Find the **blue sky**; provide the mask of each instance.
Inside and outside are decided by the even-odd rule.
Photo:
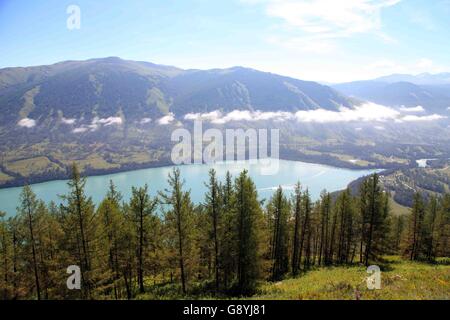
[[[48,64],[64,60],[75,60],[111,56],[178,66],[184,68],[221,68],[240,65],[308,80],[336,82],[370,78],[392,73],[450,72],[450,0],[229,0],[225,1],[197,0],[129,0],[125,1],[57,0],[38,1],[16,0],[0,0],[0,67],[21,66]],[[69,30],[66,23],[69,16],[66,11],[69,5],[77,5],[81,11],[81,29]]]

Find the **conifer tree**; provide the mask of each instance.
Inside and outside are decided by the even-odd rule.
[[[433,195],[429,200],[426,210],[424,218],[424,225],[425,231],[424,229],[425,255],[426,259],[431,262],[435,260],[436,256],[436,232],[437,234],[436,226],[438,211],[438,201],[437,197]]]
[[[289,203],[283,194],[283,191],[280,185],[268,204],[268,211],[273,222],[272,239],[272,251],[271,257],[273,261],[272,270],[272,280],[275,281],[279,280],[287,273],[289,265],[288,250],[289,243],[288,222],[290,210]]]
[[[389,215],[389,208],[388,208],[386,195],[384,195],[379,184],[379,176],[374,174],[363,182],[363,192],[361,193],[363,227],[361,231],[364,236],[363,238],[364,246],[364,263],[367,267],[369,264],[369,259],[376,259],[384,249],[384,235],[386,235]]]
[[[0,281],[2,290],[1,295],[3,300],[7,300],[12,297],[11,288],[11,274],[12,260],[11,262],[12,237],[7,221],[5,218],[6,214],[5,212],[0,211],[0,267]]]
[[[329,255],[329,230],[331,211],[331,197],[329,193],[324,190],[321,194],[320,208],[321,222],[321,231],[319,253],[318,264],[321,265],[322,263],[322,258],[325,265],[329,265],[331,262]]]
[[[261,256],[259,250],[260,224],[263,219],[260,203],[257,198],[257,194],[256,187],[245,169],[235,181],[237,224],[237,243],[238,247],[237,268],[237,278],[238,276],[237,291],[239,295],[247,295],[253,293],[256,288],[257,281],[259,278],[260,272]]]
[[[93,261],[93,256],[95,253],[95,243],[97,232],[97,223],[94,210],[95,208],[92,199],[85,194],[85,190],[86,178],[81,176],[77,166],[73,163],[72,170],[72,176],[68,183],[69,191],[67,195],[61,196],[65,202],[62,206],[64,221],[62,225],[66,236],[65,250],[68,250],[70,256],[74,259],[72,264],[80,266],[82,286],[81,292],[82,298],[92,299],[92,292],[95,282],[94,277],[95,275]]]
[[[144,282],[144,266],[145,250],[146,246],[145,243],[149,233],[148,228],[152,221],[151,221],[158,200],[150,197],[148,193],[148,186],[146,185],[142,188],[138,188],[132,187],[132,197],[130,201],[130,209],[133,215],[133,221],[136,226],[136,233],[138,237],[137,258],[138,265],[137,266],[137,272],[138,284],[140,293],[145,293]]]
[[[220,255],[223,283],[224,288],[228,289],[230,285],[235,278],[236,274],[236,257],[237,255],[236,250],[238,246],[236,245],[237,237],[237,229],[236,227],[237,223],[235,205],[236,201],[232,178],[230,172],[227,172],[224,184],[221,188],[222,209],[222,232],[221,236],[222,240]]]
[[[292,262],[292,272],[295,277],[298,273],[300,268],[300,256],[301,258],[300,252],[301,234],[300,236],[301,231],[302,221],[302,195],[301,186],[299,182],[295,185],[295,189],[293,198],[294,218],[293,245],[291,264]]]
[[[39,255],[38,249],[39,244],[37,240],[37,234],[39,227],[40,220],[39,222],[38,208],[39,202],[36,197],[30,186],[27,185],[23,187],[20,197],[20,205],[18,209],[19,216],[24,227],[26,252],[28,250],[30,254],[30,258],[25,259],[26,263],[30,263],[34,278],[34,287],[37,299],[41,301],[41,285],[42,279],[41,277]]]
[[[414,196],[414,200],[412,210],[410,217],[409,226],[409,245],[407,251],[410,260],[416,260],[420,258],[421,249],[422,245],[423,227],[423,221],[425,213],[425,208],[422,196],[418,192]]]
[[[219,290],[220,284],[219,274],[221,266],[220,255],[220,235],[222,231],[222,217],[221,208],[222,210],[220,195],[220,187],[216,176],[216,172],[213,168],[209,172],[209,182],[206,186],[208,190],[205,196],[205,206],[209,215],[211,223],[211,231],[210,231],[212,243],[214,250],[214,263],[215,285],[217,291]]]
[[[181,285],[183,294],[187,293],[188,282],[189,274],[190,262],[195,259],[193,250],[194,234],[194,206],[191,201],[189,192],[183,191],[183,182],[180,175],[180,170],[175,167],[168,177],[169,189],[165,189],[165,191],[160,193],[160,197],[164,205],[166,205],[170,208],[166,211],[165,218],[167,223],[175,237],[175,241],[177,249],[177,256],[180,272]]]

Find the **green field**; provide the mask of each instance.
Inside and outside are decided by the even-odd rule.
[[[260,294],[256,295],[254,299],[279,299],[283,300],[324,299],[343,299],[347,300],[364,299],[381,299],[394,300],[398,299],[407,300],[450,299],[450,265],[440,264],[433,265],[402,260],[397,257],[389,257],[386,265],[382,266],[381,281],[381,290],[367,290],[366,280],[368,275],[364,266],[349,266],[322,268],[311,271],[295,279],[291,279],[275,283],[268,283],[263,285]]]
[[[381,277],[381,290],[368,290],[366,280],[369,275],[366,271],[366,267],[358,265],[348,266],[339,266],[315,268],[297,277],[277,282],[266,282],[261,284],[256,295],[244,299],[279,300],[399,300],[450,300],[450,260],[440,260],[435,264],[407,261],[396,256],[386,257],[386,263],[380,266],[382,270]],[[154,281],[158,282],[162,279],[148,279],[149,288],[145,294],[139,295],[136,299],[218,299],[212,295],[195,295],[195,291],[202,292],[204,288],[199,284],[192,284],[191,293],[188,297],[179,296],[179,286],[175,284],[160,284],[152,285]],[[229,299],[223,295],[220,299]]]

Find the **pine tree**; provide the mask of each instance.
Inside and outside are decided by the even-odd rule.
[[[318,264],[321,265],[322,263],[322,256],[325,265],[329,265],[331,262],[329,255],[329,228],[331,212],[331,197],[329,193],[324,190],[321,194],[320,208],[321,222],[321,231],[319,253],[319,257]]]
[[[291,264],[292,262],[292,272],[295,277],[298,273],[300,268],[300,243],[301,241],[300,234],[302,222],[302,195],[301,186],[299,182],[298,182],[295,187],[294,195],[292,200],[294,209],[294,223],[293,246]]]
[[[438,217],[436,222],[437,228],[437,234],[436,255],[444,257],[450,257],[450,194],[444,195],[439,203]]]
[[[303,234],[300,249],[300,253],[304,250],[304,264],[305,270],[309,268],[311,264],[311,243],[313,230],[312,223],[312,207],[310,195],[308,189],[303,193],[304,214],[305,212],[302,230]],[[304,249],[303,246],[303,241],[304,243]]]
[[[361,195],[363,212],[362,214],[363,220],[363,227],[361,231],[364,236],[363,241],[365,246],[364,255],[364,264],[368,267],[370,259],[376,259],[384,251],[384,235],[386,235],[386,228],[388,223],[389,211],[387,204],[387,196],[383,194],[379,182],[379,175],[375,174],[365,180],[363,187],[363,191]]]
[[[64,221],[62,225],[66,236],[65,250],[67,250],[74,261],[80,268],[81,274],[82,288],[81,292],[82,298],[92,299],[92,292],[95,282],[94,278],[95,276],[93,261],[92,257],[95,253],[95,243],[97,232],[97,223],[94,211],[94,205],[91,198],[86,196],[85,191],[86,178],[81,177],[78,168],[75,164],[72,167],[72,176],[68,183],[69,189],[69,193],[61,197],[65,202],[62,206]]]
[[[136,226],[138,238],[137,257],[138,264],[137,269],[138,284],[140,293],[145,293],[144,282],[144,270],[145,242],[148,232],[147,230],[150,218],[151,219],[158,201],[157,199],[152,199],[148,193],[148,186],[146,185],[142,188],[132,188],[132,197],[130,201],[130,208],[134,218],[133,220]]]
[[[269,202],[267,209],[273,221],[272,240],[272,257],[273,262],[272,269],[272,281],[276,281],[279,280],[287,273],[289,265],[288,250],[289,242],[288,221],[290,210],[289,202],[288,201],[283,194],[283,189],[279,187]]]
[[[221,210],[220,187],[216,176],[216,172],[213,168],[209,172],[209,184],[206,184],[208,191],[205,196],[205,206],[211,221],[211,233],[212,242],[214,250],[214,265],[215,283],[216,289],[218,292],[220,285],[220,281],[219,274],[221,266],[220,255],[220,236],[222,229],[222,215]]]
[[[222,270],[223,285],[225,289],[228,289],[230,285],[235,278],[236,274],[236,260],[237,252],[236,254],[237,229],[235,226],[237,225],[235,205],[236,202],[232,179],[230,172],[227,172],[224,184],[221,188],[222,210],[222,231],[221,235],[222,241],[220,253],[221,266]]]
[[[162,200],[163,204],[169,207],[165,214],[165,218],[176,239],[177,255],[180,272],[182,290],[183,294],[187,293],[190,263],[195,258],[193,250],[194,235],[194,231],[193,227],[194,223],[194,207],[190,198],[189,192],[183,192],[183,186],[184,182],[181,179],[179,169],[174,168],[168,177],[168,181],[170,188],[165,190],[165,192],[160,192],[160,197]]]
[[[12,237],[7,220],[5,219],[6,213],[1,211],[0,212],[0,266],[0,281],[2,290],[1,294],[4,301],[12,298],[11,272],[12,262],[11,252],[12,246]]]
[[[34,288],[36,292],[37,299],[41,301],[41,277],[38,247],[37,234],[39,227],[39,216],[37,212],[39,203],[35,195],[30,186],[26,185],[22,190],[20,197],[20,206],[18,207],[18,211],[20,219],[23,224],[26,236],[25,237],[25,245],[32,256],[25,261],[31,263],[31,268],[34,275]]]
[[[436,257],[436,240],[435,242],[436,236],[436,223],[438,211],[438,201],[437,197],[433,195],[430,199],[427,206],[424,218],[424,227],[425,229],[423,233],[424,234],[425,252],[425,256],[428,261],[434,261]]]
[[[354,249],[352,245],[353,244],[354,230],[353,222],[354,216],[352,201],[349,189],[345,189],[339,196],[336,203],[337,216],[339,220],[338,225],[339,223],[338,247],[337,258],[337,263],[348,263],[353,255]]]
[[[247,295],[254,292],[259,275],[260,270],[261,258],[259,250],[260,224],[262,220],[263,216],[260,204],[257,198],[257,193],[256,188],[252,180],[248,177],[248,173],[245,169],[235,181],[236,204],[237,222],[237,243],[238,247],[237,268],[237,275],[238,279],[237,288],[237,293],[241,295]]]
[[[120,285],[119,281],[121,277],[120,273],[118,257],[119,256],[120,236],[119,234],[125,221],[122,218],[122,216],[115,202],[109,198],[105,198],[100,204],[97,210],[97,216],[99,220],[99,230],[101,241],[102,250],[103,254],[101,255],[106,257],[103,269],[106,269],[104,282],[106,282],[100,291],[105,291],[104,294],[108,296],[113,292],[115,300],[120,297]]]
[[[407,253],[409,254],[409,260],[416,260],[420,258],[421,249],[422,245],[423,226],[423,222],[425,211],[425,206],[422,197],[419,193],[415,193],[412,211],[410,216],[409,227],[409,244]]]

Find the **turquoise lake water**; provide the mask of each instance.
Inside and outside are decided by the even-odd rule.
[[[196,164],[179,166],[182,177],[185,181],[185,190],[191,190],[192,199],[196,204],[203,201],[206,188],[204,183],[208,180],[208,170],[213,167],[217,172],[218,177],[223,180],[228,170],[235,177],[244,169],[248,170],[258,189],[258,194],[261,199],[270,197],[280,184],[287,193],[292,193],[296,182],[300,181],[304,188],[308,187],[313,199],[317,199],[324,188],[331,192],[343,189],[352,181],[362,176],[368,175],[378,170],[354,170],[338,168],[318,164],[306,163],[295,161],[279,160],[279,169],[276,174],[267,176],[261,175],[261,162],[236,161],[213,164]],[[86,192],[97,205],[106,194],[111,179],[127,201],[130,197],[132,186],[143,186],[146,182],[149,186],[150,194],[156,195],[158,190],[162,190],[167,187],[167,176],[173,167],[159,167],[125,172],[100,176],[88,177],[86,185]],[[59,180],[31,185],[33,190],[39,198],[47,202],[54,201],[59,204],[61,201],[58,195],[64,194],[68,191],[67,181]],[[0,189],[0,211],[4,211],[9,215],[14,215],[18,204],[21,187]]]

